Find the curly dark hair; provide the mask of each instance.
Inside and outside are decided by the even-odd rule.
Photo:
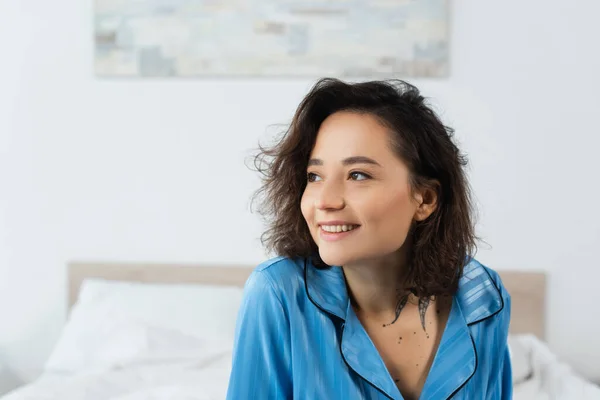
[[[254,159],[254,166],[262,175],[262,185],[253,198],[261,197],[259,212],[268,222],[268,228],[261,237],[263,245],[270,251],[284,256],[310,258],[318,268],[328,268],[319,256],[318,250],[301,211],[300,203],[307,181],[306,172],[310,154],[315,143],[320,126],[327,117],[339,111],[366,113],[374,116],[394,134],[390,145],[401,160],[406,163],[410,172],[410,185],[412,190],[428,187],[437,192],[437,208],[425,221],[415,223],[411,230],[412,245],[409,251],[408,280],[414,293],[421,297],[452,295],[456,292],[463,267],[476,250],[471,192],[464,169],[468,162],[453,140],[453,130],[443,124],[416,87],[401,80],[376,81],[349,83],[334,78],[324,78],[317,82],[299,105],[288,128],[272,147],[259,146],[259,152]]]

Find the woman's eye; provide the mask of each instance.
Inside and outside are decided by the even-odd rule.
[[[370,176],[364,173],[360,172],[351,172],[350,174],[350,178],[353,180],[357,180],[357,181],[361,180],[365,180],[370,179]]]
[[[307,174],[307,178],[308,182],[314,182],[321,178],[320,177],[314,173],[310,172]]]

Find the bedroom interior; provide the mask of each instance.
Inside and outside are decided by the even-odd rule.
[[[255,15],[268,15],[273,21],[253,21],[254,37],[245,45],[243,23],[232,17],[243,2],[223,1],[227,16],[218,24],[201,13],[222,13],[221,6],[191,7],[192,1],[155,1],[156,10],[125,0],[55,1],[25,0],[0,4],[0,245],[0,399],[84,399],[141,400],[151,398],[224,399],[236,316],[247,275],[266,257],[260,241],[263,225],[249,200],[260,179],[248,166],[258,143],[272,138],[291,117],[295,106],[318,76],[330,74],[357,80],[393,75],[416,84],[455,131],[470,160],[469,173],[478,211],[477,233],[483,239],[476,258],[499,272],[513,299],[509,342],[516,399],[599,399],[600,391],[600,322],[592,312],[599,299],[596,249],[600,246],[600,212],[592,203],[600,194],[596,184],[598,136],[594,132],[600,86],[600,56],[596,50],[598,3],[549,1],[488,3],[427,0],[423,9],[404,8],[403,3],[348,1],[347,11],[330,1],[317,2],[321,8],[286,10],[276,1],[263,2]],[[342,33],[340,20],[354,16],[360,8],[362,41]],[[402,26],[413,35],[404,45],[390,46]],[[336,31],[318,45],[307,39],[328,29]],[[337,44],[340,59],[322,56]],[[250,56],[240,64],[232,54]],[[259,50],[256,37],[267,37]],[[290,35],[283,46],[276,37]],[[390,25],[374,31],[373,23]]]

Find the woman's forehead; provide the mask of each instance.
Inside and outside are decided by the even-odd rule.
[[[394,156],[390,146],[390,132],[373,115],[362,113],[338,112],[328,117],[322,124],[318,132],[315,144],[311,153],[311,158],[317,158],[323,161],[340,161],[350,157],[362,156],[372,158],[379,162]]]

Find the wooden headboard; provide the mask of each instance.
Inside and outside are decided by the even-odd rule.
[[[507,289],[511,297],[511,323],[510,332],[514,334],[525,333],[535,334],[540,339],[545,339],[546,323],[546,298],[547,278],[545,273],[541,272],[503,271],[498,271],[500,275],[504,285]]]
[[[80,262],[69,264],[68,268],[69,308],[75,303],[83,280],[87,278],[152,283],[198,283],[216,285],[243,286],[253,268],[246,266],[220,266],[164,264],[128,263],[91,263]],[[499,271],[504,284],[511,296],[512,302],[511,325],[510,329],[511,333],[532,333],[544,340],[545,334],[546,313],[545,309],[546,299],[546,275],[540,272]]]

